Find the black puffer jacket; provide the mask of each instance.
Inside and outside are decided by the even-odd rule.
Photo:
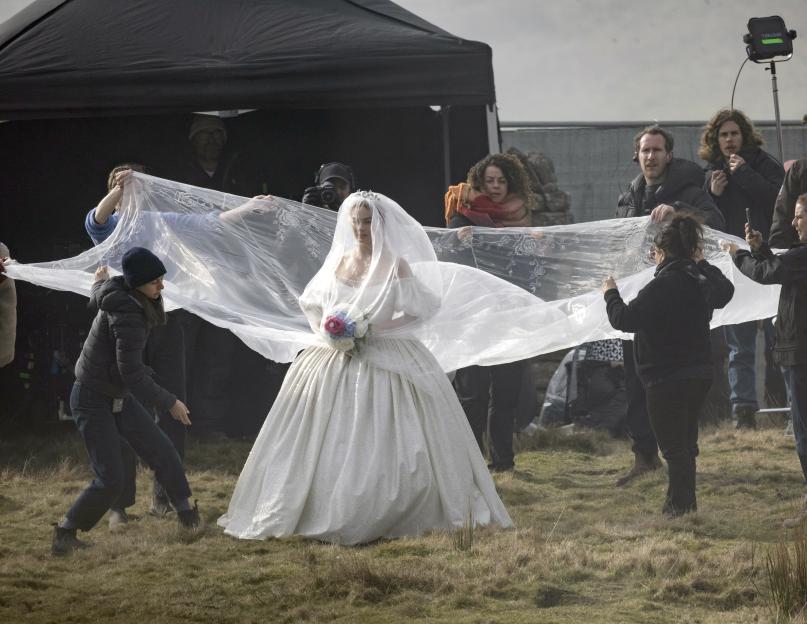
[[[775,202],[773,221],[768,241],[770,246],[774,248],[785,249],[798,242],[798,236],[792,224],[794,218],[795,206],[798,196],[807,192],[807,157],[794,162],[785,176],[784,181]]]
[[[797,243],[790,250],[778,256],[773,254],[769,246],[765,244],[753,254],[745,250],[738,250],[735,255],[734,262],[744,275],[761,284],[782,284],[781,288],[775,330],[774,362],[782,366],[790,366],[807,363],[807,243]]]
[[[98,310],[75,367],[76,381],[100,393],[112,397],[123,397],[130,391],[142,404],[155,406],[164,411],[170,409],[176,401],[175,396],[155,383],[149,375],[143,360],[143,352],[149,331],[144,309],[126,285],[121,275],[105,281],[98,281],[93,285],[91,297]]]
[[[704,260],[697,263],[688,259],[665,261],[657,269],[654,279],[643,288],[629,304],[625,304],[616,288],[606,291],[605,297],[609,321],[615,329],[634,333],[634,354],[639,377],[646,386],[669,379],[711,378],[711,355],[709,323],[714,309],[723,307],[733,298],[734,286],[721,271]]]
[[[677,210],[685,210],[702,216],[707,226],[723,231],[725,227],[725,220],[711,197],[703,188],[703,170],[696,164],[688,160],[673,158],[668,167],[665,181],[658,187],[652,200],[648,202],[644,198],[646,182],[642,173],[633,180],[628,190],[619,197],[616,217],[633,217],[649,215],[654,208],[661,204],[669,204]]]
[[[743,238],[746,219],[745,208],[751,208],[752,228],[761,232],[764,238],[768,237],[771,225],[775,201],[785,175],[782,165],[774,158],[759,148],[748,150],[740,150],[739,155],[746,161],[732,173],[728,173],[724,159],[707,164],[704,187],[718,206],[726,222],[725,232]],[[728,185],[720,196],[712,195],[710,189],[711,173],[720,170],[727,170]]]

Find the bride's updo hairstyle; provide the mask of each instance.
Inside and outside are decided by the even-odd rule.
[[[657,248],[663,251],[666,257],[672,259],[691,258],[703,247],[703,227],[692,215],[676,215],[669,224],[664,225],[654,238],[653,243]]]

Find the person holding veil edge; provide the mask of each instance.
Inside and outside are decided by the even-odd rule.
[[[515,469],[513,442],[514,424],[519,413],[525,408],[533,413],[523,420],[530,423],[537,414],[537,405],[530,401],[519,405],[524,386],[534,386],[529,365],[524,361],[515,361],[493,366],[471,366],[456,371],[454,386],[480,449],[484,449],[483,434],[488,433],[491,461],[488,467],[495,472],[511,471]],[[445,196],[445,216],[447,228],[458,229],[458,235],[461,239],[472,236],[472,226],[496,228],[532,226],[531,213],[534,203],[527,174],[518,158],[510,154],[490,154],[470,168],[466,182],[450,187]]]
[[[696,458],[698,454],[698,416],[712,382],[710,326],[713,310],[727,305],[734,295],[734,286],[717,267],[711,265],[703,258],[703,227],[691,216],[679,213],[667,224],[662,225],[654,237],[650,253],[657,266],[653,279],[626,305],[613,278],[609,276],[602,285],[610,325],[619,331],[635,333],[632,344],[637,373],[646,391],[646,407],[653,433],[668,467],[668,489],[661,513],[668,517],[676,517],[696,510]]]
[[[511,527],[512,522],[502,503],[451,384],[433,355],[415,335],[440,310],[443,288],[441,267],[423,228],[390,199],[376,193],[358,192],[348,197],[339,210],[333,243],[322,267],[306,287],[299,302],[319,343],[303,351],[295,360],[240,475],[226,514],[217,521],[229,535],[247,540],[296,535],[343,544],[357,544],[462,526],[468,522]]]

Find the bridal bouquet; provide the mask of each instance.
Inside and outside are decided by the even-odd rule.
[[[345,310],[338,309],[326,315],[322,324],[324,337],[331,347],[340,351],[348,351],[358,348],[362,339],[366,336],[369,325],[364,317],[352,318]]]

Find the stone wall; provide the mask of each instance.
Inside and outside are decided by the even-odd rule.
[[[516,156],[521,162],[529,177],[531,190],[535,196],[536,203],[532,216],[532,224],[536,227],[574,223],[574,219],[571,210],[571,202],[570,195],[559,188],[554,164],[550,158],[541,152],[531,151],[526,154],[514,147],[510,147],[506,153]]]

